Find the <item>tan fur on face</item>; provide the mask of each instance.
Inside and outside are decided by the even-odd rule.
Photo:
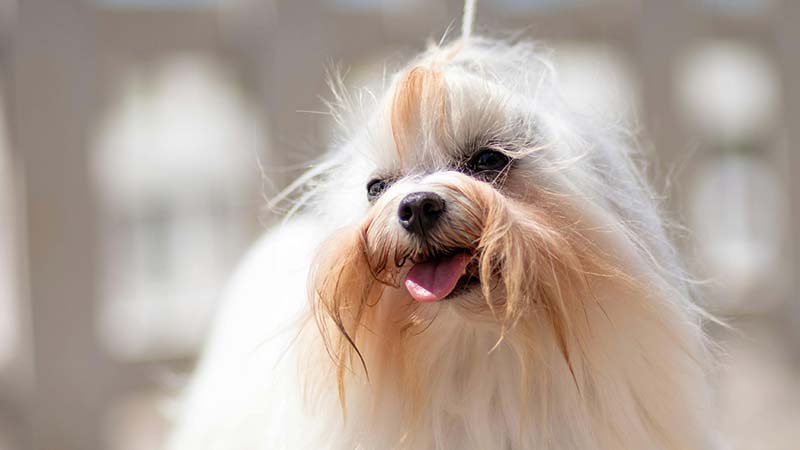
[[[573,368],[573,351],[586,352],[587,325],[584,315],[587,301],[592,301],[591,287],[595,280],[612,280],[627,289],[640,289],[622,269],[609,264],[610,258],[580,235],[575,225],[559,209],[558,199],[543,190],[538,191],[533,205],[505,197],[488,184],[460,174],[453,174],[454,182],[431,185],[452,202],[446,223],[431,232],[428,241],[434,249],[467,248],[473,250],[480,272],[483,302],[447,305],[462,309],[465,316],[494,325],[500,340],[512,339],[511,345],[528,354],[520,359],[523,380],[533,376],[531,364],[537,360],[540,347],[555,344],[573,375],[576,386],[580,384]],[[361,224],[344,231],[329,241],[313,278],[313,297],[318,325],[335,364],[340,400],[345,405],[345,379],[360,366],[381,371],[379,382],[393,378],[386,375],[387,368],[395,368],[396,388],[403,393],[410,418],[424,407],[428,394],[416,364],[418,352],[424,352],[418,337],[430,327],[437,327],[434,319],[415,314],[419,306],[401,289],[391,305],[382,305],[386,291],[398,292],[402,276],[415,258],[425,258],[432,249],[409,243],[403,236],[403,230],[390,224],[396,219],[393,199],[387,197],[376,204]],[[535,342],[544,328],[552,334],[551,342]]]
[[[433,134],[433,138],[437,140],[448,133],[446,125],[447,92],[442,73],[437,70],[421,67],[417,67],[412,69],[400,79],[395,88],[391,109],[391,125],[392,135],[401,162],[406,161],[409,153],[413,151],[417,138],[429,134]],[[425,123],[431,123],[425,119],[434,112],[436,116],[434,129],[427,129]]]

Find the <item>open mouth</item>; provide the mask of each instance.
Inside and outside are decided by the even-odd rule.
[[[439,255],[414,265],[406,276],[404,284],[410,295],[419,302],[432,302],[455,297],[463,293],[480,283],[477,274],[477,260],[469,253],[463,250],[459,250]]]

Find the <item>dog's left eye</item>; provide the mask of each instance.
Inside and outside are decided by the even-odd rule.
[[[492,171],[496,172],[504,169],[510,162],[510,158],[503,153],[496,150],[488,149],[481,149],[468,161],[467,165],[469,169],[476,173]]]
[[[367,193],[369,201],[373,201],[377,199],[384,192],[388,186],[388,181],[381,179],[373,179],[367,183]]]

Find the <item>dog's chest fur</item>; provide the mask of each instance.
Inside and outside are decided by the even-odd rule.
[[[525,349],[510,336],[498,345],[499,336],[496,330],[466,322],[453,311],[439,312],[435,325],[436,330],[427,329],[413,345],[411,361],[415,367],[404,368],[395,360],[388,366],[371,372],[371,382],[360,381],[347,385],[346,419],[343,426],[333,424],[338,430],[331,433],[340,436],[334,448],[408,448],[509,449],[518,448],[539,449],[552,448],[552,442],[559,442],[559,449],[593,449],[595,444],[579,429],[587,418],[571,417],[571,424],[548,420],[549,415],[561,415],[564,407],[569,408],[575,398],[575,382],[567,368],[555,358],[548,362],[549,356],[525,354]],[[553,392],[562,390],[557,403],[552,401]],[[375,356],[371,352],[379,349],[367,349],[365,357]],[[327,407],[338,408],[331,400]],[[329,414],[336,416],[338,411],[330,410]]]

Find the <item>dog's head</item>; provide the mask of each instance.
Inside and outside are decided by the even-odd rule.
[[[434,47],[394,77],[371,111],[350,125],[348,140],[334,153],[328,179],[320,188],[328,214],[345,216],[346,225],[323,245],[310,284],[310,294],[325,343],[337,364],[341,396],[348,369],[386,366],[386,360],[407,361],[425,351],[424,344],[413,347],[408,343],[436,330],[442,317],[495,331],[496,341],[520,346],[529,355],[537,353],[536,347],[555,347],[571,369],[574,351],[584,352],[589,327],[587,309],[598,303],[596,291],[643,292],[674,288],[659,275],[653,260],[668,267],[673,261],[650,198],[637,176],[624,146],[609,142],[609,132],[590,131],[560,103],[553,71],[531,44],[508,44],[474,39],[469,43],[458,41],[446,47]],[[375,365],[364,356],[376,357],[384,362]]]

